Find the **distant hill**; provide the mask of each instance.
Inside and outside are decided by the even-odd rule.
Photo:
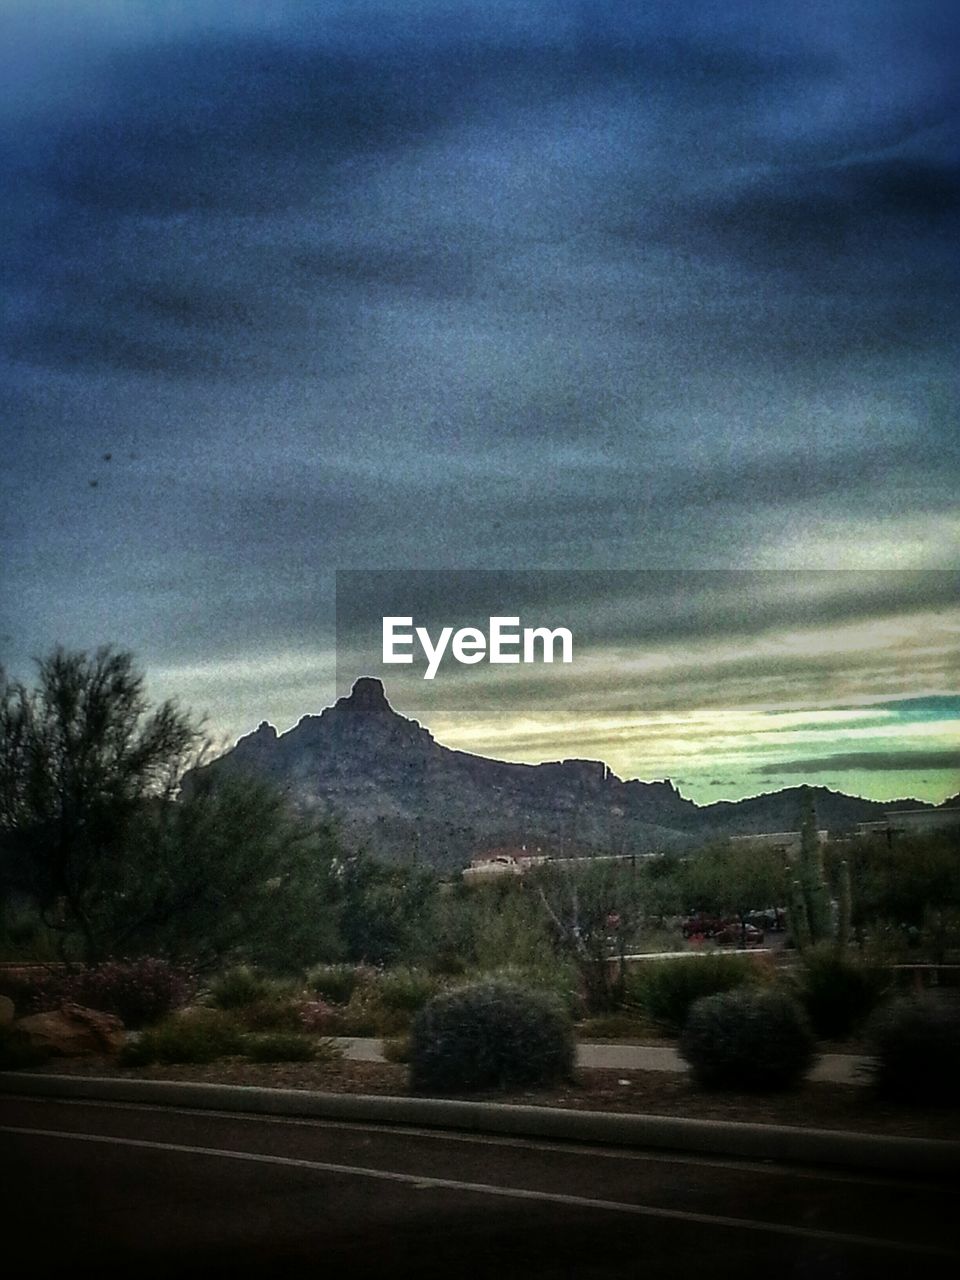
[[[379,679],[361,678],[349,694],[318,715],[308,715],[282,736],[266,722],[200,772],[246,772],[273,780],[300,810],[334,817],[346,844],[391,859],[419,858],[439,868],[459,867],[483,849],[504,845],[540,846],[549,853],[646,852],[687,847],[730,835],[798,828],[800,787],[739,801],[700,806],[682,797],[670,782],[621,781],[603,762],[573,759],[535,765],[502,762],[443,747],[424,726],[393,711]],[[879,817],[891,806],[814,788],[819,826],[844,829]]]

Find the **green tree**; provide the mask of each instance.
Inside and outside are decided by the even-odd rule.
[[[340,926],[346,957],[351,960],[379,964],[392,964],[401,961],[418,962],[427,951],[434,932],[434,921],[438,892],[438,880],[433,870],[420,866],[389,866],[361,853],[343,860],[338,869],[338,890],[340,905]]]
[[[616,1007],[623,999],[626,945],[641,928],[643,916],[642,879],[630,863],[612,859],[596,858],[571,863],[549,862],[532,874],[532,882],[552,928],[554,943],[560,953],[569,957],[579,970],[589,1007],[598,1012]]]
[[[36,689],[5,682],[0,697],[0,873],[4,886],[35,905],[60,938],[62,954],[96,962],[112,955],[156,952],[209,964],[228,956],[284,968],[328,958],[340,948],[335,926],[336,846],[331,832],[298,819],[275,790],[253,779],[195,774],[185,794],[178,795],[179,781],[200,740],[199,727],[169,701],[152,711],[131,655],[104,648],[93,654],[56,652],[40,664]]]
[[[47,926],[56,929],[65,943],[78,937],[83,956],[90,961],[102,957],[106,941],[96,923],[103,895],[109,895],[126,857],[132,825],[146,800],[170,795],[190,753],[199,740],[199,728],[169,700],[151,711],[131,655],[102,648],[92,655],[58,649],[38,664],[38,681],[33,690],[0,674],[0,877],[7,890],[17,890],[35,902]]]
[[[946,934],[956,927],[954,923],[960,911],[960,858],[955,833],[944,832],[897,836],[891,845],[877,838],[854,841],[843,849],[843,857],[848,865],[852,884],[852,924],[855,941],[862,946],[868,938],[875,941],[882,925],[923,940],[931,956],[937,957],[947,944]],[[835,877],[839,871],[835,861],[832,869]]]
[[[269,783],[247,776],[202,777],[194,781],[185,797],[145,805],[131,830],[125,856],[110,894],[104,895],[95,920],[113,952],[150,951],[187,959],[207,968],[222,962],[251,963],[280,972],[301,972],[311,964],[338,959],[344,951],[338,925],[338,846],[331,828],[308,821],[292,812],[282,794]]]
[[[674,854],[668,853],[657,857],[644,859],[637,870],[641,878],[643,900],[647,917],[655,921],[661,929],[666,926],[667,918],[682,912],[684,905],[684,885],[682,875],[683,862]]]
[[[782,902],[786,886],[783,856],[774,850],[733,844],[709,848],[685,863],[682,877],[690,907],[721,917],[735,916],[740,923],[741,941],[745,942],[747,916],[754,911],[761,911]]]

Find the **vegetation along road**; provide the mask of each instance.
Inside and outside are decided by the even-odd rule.
[[[663,1277],[773,1274],[792,1277],[900,1275],[917,1265],[949,1273],[960,1257],[956,1240],[957,1186],[860,1172],[826,1171],[733,1160],[399,1128],[142,1106],[7,1097],[0,1099],[0,1166],[13,1171],[0,1198],[6,1259],[15,1240],[33,1277],[93,1267],[97,1276],[253,1275],[300,1268],[331,1276]]]

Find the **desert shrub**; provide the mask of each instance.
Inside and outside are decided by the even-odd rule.
[[[409,1035],[396,1035],[384,1039],[382,1044],[383,1056],[389,1063],[406,1064],[410,1062],[411,1050],[411,1044]]]
[[[636,954],[647,954],[652,955],[660,953],[693,950],[693,945],[679,932],[679,927],[669,928],[665,926],[645,924],[640,935],[631,945],[631,953]]]
[[[647,1034],[649,1029],[644,1022],[627,1013],[612,1013],[592,1017],[579,1024],[579,1034],[582,1040],[601,1039],[624,1039],[639,1038]]]
[[[846,1039],[865,1021],[875,1008],[883,991],[884,983],[881,972],[829,947],[816,947],[804,955],[802,964],[792,979],[791,985],[807,1014],[815,1033],[821,1037],[831,1039]]]
[[[345,1007],[336,1010],[329,1020],[329,1029],[331,1033],[353,1036],[376,1036],[389,1033],[393,1030],[403,1030],[409,1019],[407,1015],[394,1015],[388,1018],[373,989],[365,986],[357,986]]]
[[[699,999],[733,990],[756,979],[758,971],[754,961],[749,957],[714,954],[696,954],[688,958],[646,962],[626,974],[626,1003],[637,1008],[660,1028],[673,1034],[679,1034],[685,1023],[691,1006]]]
[[[275,997],[265,997],[231,1011],[237,1022],[246,1030],[252,1032],[296,1032],[303,1029],[300,1014],[300,1002],[288,996],[279,995]]]
[[[38,1011],[38,996],[49,980],[49,975],[45,974],[42,979],[30,971],[22,972],[0,968],[0,994],[5,995],[12,1000],[19,1014],[24,1014],[29,1011]]]
[[[439,992],[441,984],[438,978],[421,969],[410,967],[400,967],[383,971],[376,981],[376,997],[386,1012],[414,1014]]]
[[[9,904],[4,908],[0,908],[0,960],[33,963],[56,962],[60,957],[56,932],[44,924],[36,910],[27,906],[15,907]]]
[[[898,1001],[875,1015],[868,1029],[872,1052],[871,1071],[874,1084],[883,1095],[903,1101],[956,1105],[960,1098],[960,1002],[956,998],[940,999],[926,997]]]
[[[281,985],[246,966],[238,966],[227,970],[212,981],[210,985],[210,997],[216,1007],[223,1010],[237,1010],[271,998],[277,995]]]
[[[0,1070],[18,1070],[38,1065],[45,1061],[48,1055],[43,1049],[28,1042],[26,1038],[18,1034],[15,1029],[9,1026],[0,1026]]]
[[[410,1037],[411,1084],[414,1089],[466,1090],[522,1084],[546,1084],[570,1075],[575,1057],[572,1021],[557,1001],[546,995],[503,982],[492,981],[470,985],[435,997],[415,1016]]]
[[[207,1063],[242,1051],[242,1037],[235,1021],[221,1010],[194,1008],[175,1013],[142,1033],[138,1040],[127,1044],[121,1052],[121,1064],[137,1066],[153,1063]]]
[[[272,1033],[245,1036],[243,1043],[243,1053],[252,1062],[260,1063],[281,1062],[302,1062],[314,1060],[318,1055],[318,1045],[316,1039],[298,1032],[277,1031]]]
[[[346,1005],[357,988],[370,980],[371,972],[362,966],[343,964],[321,964],[309,970],[306,976],[306,986],[322,1000],[334,1004]]]
[[[141,957],[130,960],[111,960],[96,966],[68,973],[52,975],[38,984],[33,993],[32,1006],[39,1011],[57,1008],[64,1003],[69,1002],[118,1016],[128,1028],[138,1028],[155,1022],[188,1003],[196,989],[196,977],[190,970],[157,957]]]
[[[550,966],[503,966],[473,974],[471,981],[496,981],[503,982],[541,993],[552,998],[563,1006],[575,1020],[584,1015],[585,1005],[579,973],[574,963],[557,958]]]
[[[337,1019],[340,1011],[334,1006],[322,1000],[319,999],[301,1002],[298,1012],[300,1027],[308,1033],[320,1033],[329,1032],[338,1028],[339,1024]]]
[[[813,1034],[802,1010],[795,1000],[784,992],[769,988],[744,988],[701,998],[691,1008],[680,1040],[679,1053],[690,1065],[696,1080],[702,1087],[754,1091],[785,1089],[797,1084],[812,1064],[815,1056]]]

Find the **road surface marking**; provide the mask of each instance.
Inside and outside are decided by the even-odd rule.
[[[376,1133],[396,1137],[412,1137],[465,1144],[498,1146],[545,1152],[552,1152],[625,1161],[706,1167],[824,1182],[834,1182],[931,1192],[952,1196],[958,1195],[958,1189],[940,1182],[881,1175],[738,1157],[724,1159],[704,1153],[684,1153],[611,1147],[465,1130],[423,1128],[403,1123],[381,1123],[306,1116],[301,1117],[170,1106],[161,1104],[77,1098],[48,1098],[28,1095],[0,1095],[31,1104],[130,1111],[174,1115],[201,1120],[207,1117],[238,1122]]]
[[[765,1222],[557,1193],[430,1177],[379,1169],[233,1150],[73,1132],[0,1125],[1,1133],[191,1155],[197,1155],[401,1183],[421,1189],[450,1190],[497,1197],[527,1200],[712,1226],[828,1242],[833,1244],[881,1249],[955,1259],[960,1253],[935,1246]]]

